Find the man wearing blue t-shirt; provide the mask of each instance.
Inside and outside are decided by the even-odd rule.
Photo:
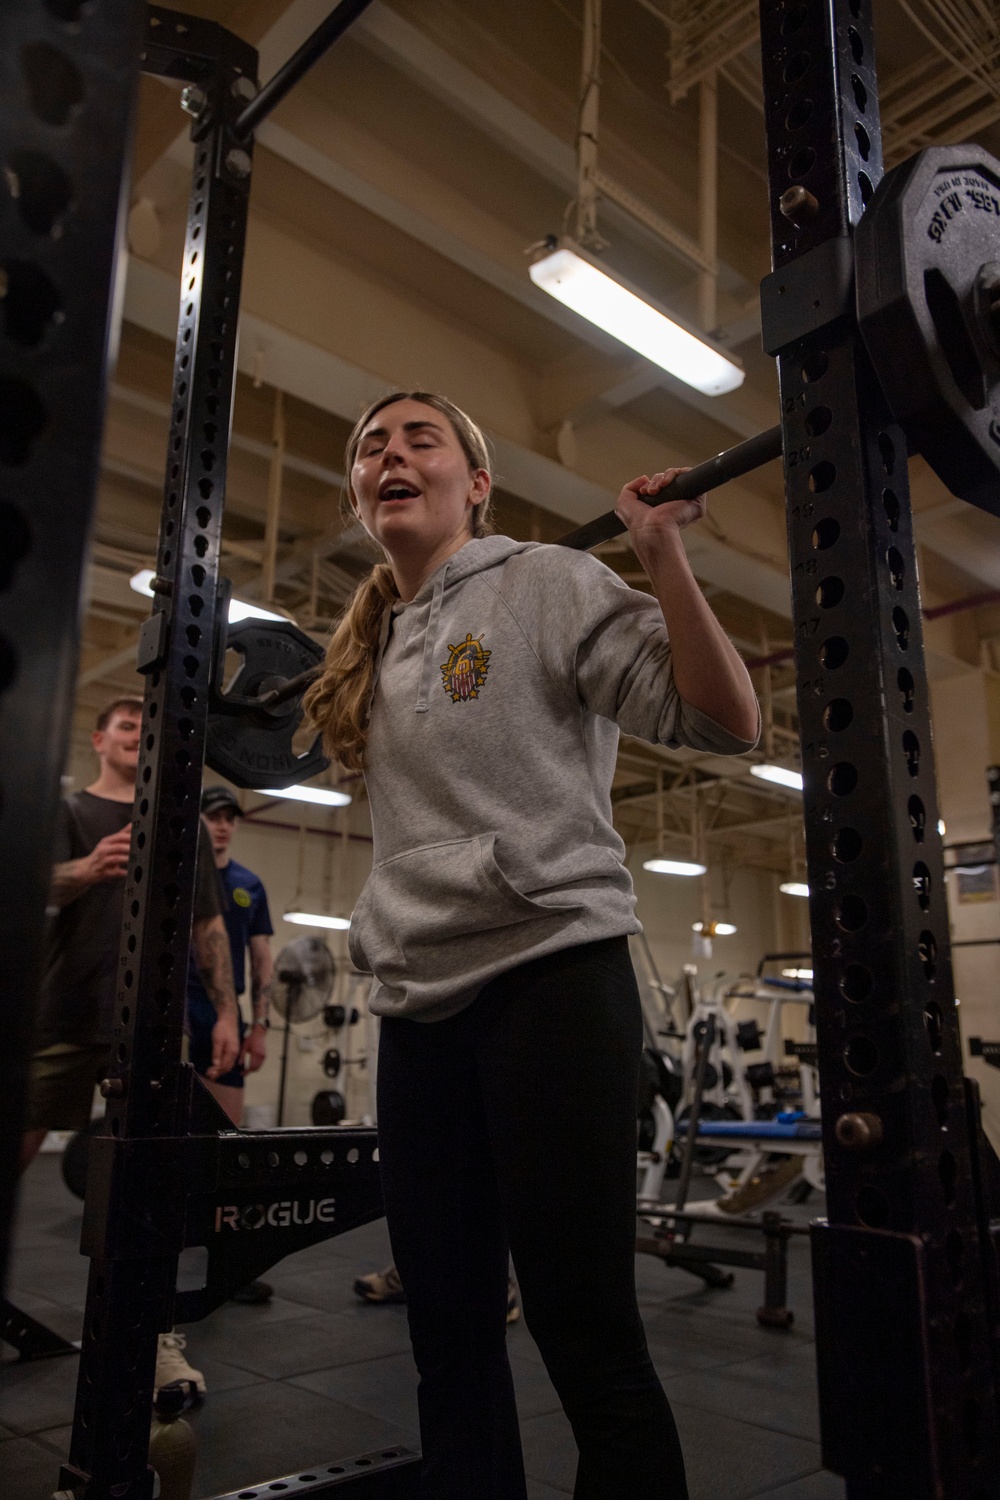
[[[223,917],[229,937],[236,994],[240,995],[245,987],[247,949],[250,955],[252,1022],[249,1027],[240,1019],[241,1047],[235,1067],[213,1081],[205,1076],[211,1062],[211,1033],[217,1016],[196,968],[189,969],[187,1005],[190,1062],[236,1125],[242,1122],[244,1094],[244,1073],[259,1070],[265,1059],[273,967],[269,939],[273,932],[265,889],[259,877],[230,857],[229,848],[241,810],[231,789],[215,785],[204,790],[201,804],[202,816],[208,828],[223,901]]]
[[[241,810],[233,791],[218,784],[202,791],[201,816],[209,832],[220,891],[223,918],[228,935],[236,996],[245,990],[247,949],[250,954],[250,985],[253,1020],[249,1027],[240,1017],[240,1052],[233,1067],[213,1081],[205,1075],[211,1061],[211,1037],[216,1013],[197,969],[189,965],[187,996],[187,1024],[190,1062],[234,1123],[242,1124],[245,1073],[257,1071],[265,1060],[273,968],[269,939],[273,932],[264,885],[256,874],[229,857],[229,848]],[[250,1305],[266,1304],[274,1293],[271,1285],[256,1279],[234,1293],[231,1300]]]

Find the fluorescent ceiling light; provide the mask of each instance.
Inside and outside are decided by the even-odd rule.
[[[681,861],[658,857],[643,862],[643,869],[656,873],[684,876],[699,876],[706,873],[708,867],[699,863]]]
[[[781,884],[779,888],[781,892],[792,896],[805,897],[809,897],[809,888],[807,884],[800,882],[786,882]]]
[[[707,925],[700,921],[693,924],[693,930],[697,933],[704,933],[708,937],[735,935],[737,931],[737,927],[731,923],[711,921]]]
[[[534,283],[571,309],[685,383],[712,397],[734,390],[744,383],[744,371],[725,351],[663,311],[635,291],[576,246],[564,241],[560,247],[531,264],[528,271]]]
[[[228,620],[231,625],[247,619],[276,620],[282,620],[287,617],[234,597],[230,599],[228,614]]]
[[[946,833],[946,826],[943,819],[939,818],[937,825],[937,830],[940,836],[944,837]]]
[[[290,923],[320,928],[340,930],[348,930],[351,924],[349,919],[320,914],[313,914],[301,911],[290,911],[283,914],[283,920]]]
[[[228,617],[229,623],[236,623],[246,619],[282,620],[285,616],[233,597],[230,601]],[[132,575],[129,581],[132,591],[152,597],[153,593],[152,582],[155,574],[153,569],[145,568]]]
[[[801,773],[787,768],[771,764],[753,765],[750,768],[752,774],[760,779],[800,791],[803,787],[803,778]]]
[[[156,572],[150,568],[140,570],[130,577],[129,583],[132,591],[149,596],[153,596],[152,580]]]
[[[325,806],[346,806],[352,801],[350,794],[335,790],[305,785],[295,785],[282,789],[259,790],[259,796],[293,800]]]
[[[813,970],[804,968],[788,968],[781,971],[783,977],[787,978],[807,981],[811,982],[813,979]]]

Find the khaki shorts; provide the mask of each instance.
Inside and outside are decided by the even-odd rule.
[[[91,1046],[66,1043],[58,1043],[36,1052],[32,1060],[29,1084],[27,1130],[83,1130],[90,1121],[95,1086],[106,1074],[110,1058],[110,1048],[105,1045]]]

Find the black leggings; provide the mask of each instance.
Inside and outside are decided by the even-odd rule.
[[[450,1020],[427,1023],[388,1017],[382,1023],[378,1077],[381,1170],[392,1249],[407,1297],[410,1332],[418,1371],[424,1500],[524,1500],[526,1489],[505,1328],[509,1244],[527,1322],[573,1429],[580,1454],[574,1500],[687,1500],[683,1460],[672,1414],[649,1357],[635,1295],[634,1274],[637,1075],[642,1042],[639,999],[625,937],[582,945],[525,964],[488,983],[471,1006]]]

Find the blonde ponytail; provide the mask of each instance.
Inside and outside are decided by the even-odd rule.
[[[391,569],[387,564],[377,564],[356,589],[330,642],[322,675],[305,694],[304,703],[305,714],[322,732],[327,753],[349,770],[362,770],[369,701],[382,623],[386,608],[398,597]]]
[[[303,702],[307,717],[322,731],[326,752],[348,770],[362,770],[376,663],[385,612],[399,596],[390,564],[380,561],[354,591],[328,647],[322,675],[306,693]],[[417,391],[402,391],[386,396],[371,405],[357,422],[349,438],[344,456],[348,485],[361,435],[374,415],[383,408],[406,398],[428,405],[446,416],[462,447],[471,470],[482,468],[492,475],[490,452],[483,433],[467,414],[442,395]],[[471,537],[488,535],[491,498],[489,494],[473,511]]]

